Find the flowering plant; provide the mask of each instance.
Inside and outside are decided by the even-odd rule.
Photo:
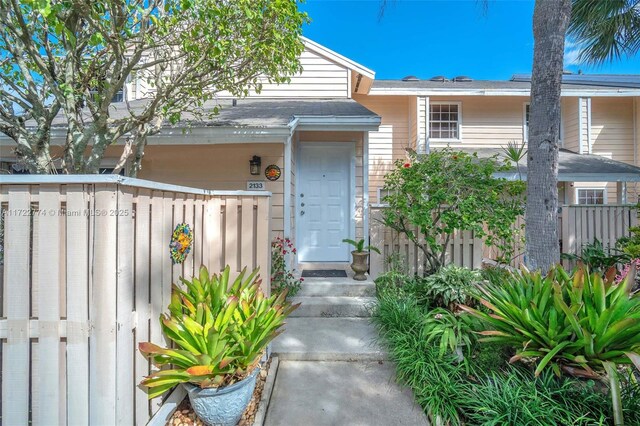
[[[640,258],[634,258],[629,263],[625,264],[623,268],[620,272],[615,278],[615,283],[620,284],[630,273],[635,272],[633,275],[635,283],[632,285],[632,289],[636,289],[636,290],[640,289],[639,283],[640,275]]]
[[[294,270],[289,270],[286,263],[285,256],[290,253],[296,255],[296,250],[289,238],[285,238],[277,237],[272,243],[272,261],[271,288],[273,292],[281,292],[288,289],[287,296],[292,297],[300,290],[303,278],[297,279],[293,274]]]

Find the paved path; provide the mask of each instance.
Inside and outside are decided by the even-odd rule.
[[[375,343],[376,331],[367,318],[368,307],[373,301],[373,283],[369,281],[364,283],[346,279],[313,279],[305,279],[304,287],[296,299],[303,304],[295,317],[288,319],[286,330],[273,344],[273,354],[279,356],[280,362],[274,388],[266,415],[265,426],[360,426],[429,425],[427,418],[414,401],[411,391],[396,384],[394,366],[386,360],[386,353]]]

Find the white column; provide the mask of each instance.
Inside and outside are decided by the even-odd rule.
[[[369,132],[365,131],[363,134],[363,201],[363,238],[368,245],[369,237]]]
[[[617,203],[620,204],[627,204],[627,183],[625,182],[617,182],[616,186],[617,198]]]
[[[287,138],[284,147],[284,164],[285,168],[284,181],[283,211],[284,221],[284,238],[291,238],[291,195],[292,173],[292,139],[293,131]]]

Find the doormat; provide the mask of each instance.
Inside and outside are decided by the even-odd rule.
[[[345,270],[339,270],[332,269],[328,270],[302,270],[302,278],[343,278],[348,276]]]

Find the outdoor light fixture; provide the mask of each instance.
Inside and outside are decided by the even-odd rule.
[[[258,156],[254,155],[252,159],[250,161],[250,174],[253,175],[260,175],[261,158]]]

